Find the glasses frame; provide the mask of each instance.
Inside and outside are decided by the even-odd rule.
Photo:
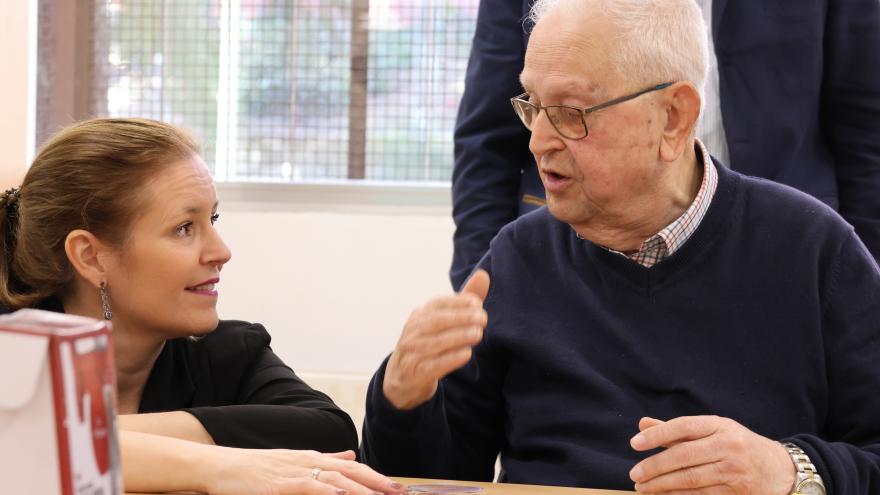
[[[642,95],[650,92],[662,90],[674,84],[673,82],[666,82],[643,89],[634,93],[619,97],[613,99],[590,107],[584,108],[575,107],[567,105],[550,105],[544,106],[536,105],[528,101],[528,93],[524,93],[510,99],[515,112],[527,129],[531,130],[531,126],[525,121],[524,113],[520,110],[523,105],[528,106],[536,110],[535,120],[539,114],[541,110],[545,110],[546,115],[546,108],[563,108],[578,111],[580,114],[583,131],[583,135],[573,136],[569,136],[562,132],[553,121],[553,119],[548,117],[549,121],[558,134],[567,139],[576,140],[583,139],[589,135],[589,131],[586,123],[586,115],[593,112],[624,102],[634,99]]]

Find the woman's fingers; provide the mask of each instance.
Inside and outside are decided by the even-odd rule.
[[[336,459],[329,456],[324,456],[328,458],[326,464],[328,471],[318,474],[318,480],[327,482],[336,481],[338,475],[369,489],[365,494],[369,495],[374,492],[389,493],[398,493],[403,491],[403,486],[387,477],[378,473],[364,464],[353,461]],[[346,484],[345,486],[337,485],[338,487],[348,489],[351,485]],[[325,481],[326,476],[330,479]]]
[[[324,455],[340,459],[353,461],[357,458],[355,452],[351,450],[346,450],[348,451],[329,453],[325,453]]]

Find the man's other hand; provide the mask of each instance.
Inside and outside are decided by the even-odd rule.
[[[779,443],[757,434],[731,419],[714,416],[693,416],[676,418],[666,422],[644,417],[639,423],[640,432],[631,439],[631,446],[639,452],[663,447],[666,449],[638,463],[629,473],[638,492],[647,493],[740,494],[761,493],[771,495],[788,495],[796,478],[794,466],[785,448]]]

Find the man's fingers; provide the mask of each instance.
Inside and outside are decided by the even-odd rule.
[[[640,421],[638,426],[640,431],[644,431],[648,429],[665,423],[664,421],[653,418],[647,417],[643,417]],[[670,443],[664,444],[660,447],[668,448],[674,446],[680,442],[672,442]]]
[[[469,347],[465,347],[458,350],[445,353],[425,360],[422,364],[422,368],[430,376],[437,377],[438,380],[466,365],[472,356],[472,349]]]
[[[407,324],[407,336],[432,338],[437,334],[444,332],[448,329],[459,327],[485,327],[487,320],[487,315],[480,307],[470,309],[438,309],[415,314]]]
[[[461,290],[461,293],[468,293],[476,295],[481,303],[484,301],[488,293],[490,285],[490,278],[489,273],[482,269],[477,269],[467,281]]]
[[[630,476],[633,481],[642,483],[675,472],[697,466],[710,464],[722,460],[724,453],[710,437],[697,440],[681,442],[636,464],[630,472]]]
[[[673,419],[661,424],[648,428],[634,436],[631,440],[631,446],[638,451],[644,451],[666,446],[670,446],[683,441],[694,440],[708,436],[714,433],[719,429],[722,419],[714,416],[688,416]]]
[[[419,339],[418,343],[412,342],[413,349],[417,345],[421,348],[418,353],[419,359],[428,359],[435,358],[448,353],[458,351],[466,347],[470,348],[476,345],[481,341],[483,334],[483,329],[480,327],[469,326],[449,329],[435,335],[430,338],[425,338]]]
[[[643,431],[647,429],[665,423],[661,420],[649,417],[644,417],[640,419],[638,426],[640,431]]]
[[[720,462],[713,462],[706,464],[690,467],[667,473],[642,483],[637,482],[635,486],[636,491],[646,493],[687,493],[691,490],[699,490],[699,493],[721,493],[728,488],[724,486],[725,473]]]

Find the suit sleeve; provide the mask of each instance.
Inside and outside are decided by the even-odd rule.
[[[526,34],[523,21],[524,5],[522,1],[502,0],[481,0],[475,35],[466,74],[465,89],[460,105],[454,134],[455,160],[452,181],[453,216],[456,226],[454,237],[454,251],[450,277],[453,287],[458,290],[487,249],[490,241],[502,227],[517,217],[522,171],[534,163],[528,148],[529,134],[513,112],[509,99],[523,92],[518,78],[523,66]]]
[[[826,286],[823,304],[823,332],[825,343],[825,357],[829,396],[825,424],[821,426],[822,436],[804,434],[785,439],[799,445],[808,455],[822,477],[829,494],[869,495],[877,493],[880,486],[880,409],[877,393],[880,388],[880,375],[877,367],[880,362],[880,338],[877,331],[877,315],[880,310],[880,276],[872,257],[857,237],[852,233],[838,253]]]
[[[273,448],[317,450],[324,452],[335,452],[357,449],[357,432],[349,415],[337,407],[328,396],[313,389],[300,379],[269,347],[270,337],[261,325],[253,324],[213,345],[224,348],[215,350],[210,359],[215,378],[215,388],[238,384],[230,404],[211,407],[195,407],[186,409],[200,421],[218,445],[246,448]],[[225,351],[232,349],[242,350],[242,339],[246,350],[242,354],[249,356],[242,369],[235,364],[242,363],[242,356],[229,356]],[[228,339],[237,339],[236,343],[229,343]]]
[[[362,460],[378,471],[390,476],[396,476],[481,481],[493,481],[495,460],[503,442],[502,384],[507,367],[506,361],[491,345],[491,329],[487,327],[483,342],[476,346],[471,361],[464,367],[441,380],[433,399],[412,410],[400,411],[387,401],[382,391],[387,360],[380,366],[369,386],[361,452]],[[482,268],[489,270],[486,256],[480,264]],[[487,305],[493,296],[490,288]]]
[[[841,214],[853,226],[876,260],[880,260],[880,3],[876,0],[831,0],[827,4],[822,102],[823,127],[835,157]]]

